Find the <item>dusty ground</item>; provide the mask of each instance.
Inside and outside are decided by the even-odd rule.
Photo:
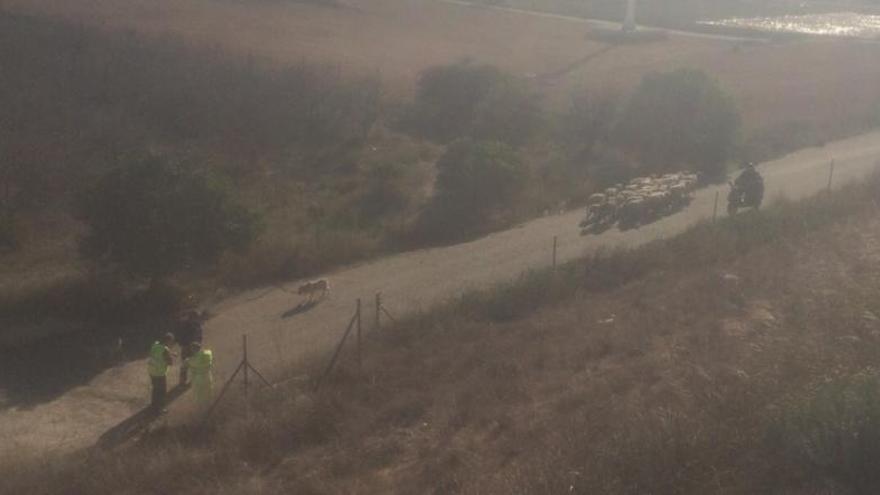
[[[7,0],[8,7],[33,12],[47,12],[110,27],[124,27],[159,35],[176,35],[202,44],[225,47],[241,54],[269,58],[285,64],[306,60],[337,64],[344,70],[380,73],[393,92],[408,94],[418,73],[426,67],[467,58],[496,65],[521,75],[563,74],[544,81],[550,102],[558,105],[566,102],[572,90],[582,87],[628,91],[646,72],[687,66],[701,68],[718,77],[740,102],[748,131],[777,128],[804,122],[832,135],[842,136],[865,120],[876,119],[880,102],[880,44],[816,39],[799,42],[771,44],[673,34],[667,41],[643,45],[619,46],[593,58],[605,45],[585,38],[593,24],[583,20],[469,7],[430,0],[368,0],[348,3],[351,7],[331,8],[293,2],[222,2],[199,0]]]
[[[452,297],[471,287],[481,287],[515,278],[529,268],[549,265],[553,235],[559,237],[559,261],[571,260],[603,246],[634,245],[680,232],[697,221],[711,216],[716,192],[721,193],[723,211],[724,188],[702,189],[688,210],[637,230],[584,237],[578,236],[579,211],[539,219],[470,243],[391,256],[329,274],[333,290],[329,298],[310,311],[288,318],[282,317],[301,301],[294,294],[271,287],[250,291],[226,300],[211,310],[217,315],[207,324],[206,339],[216,354],[218,381],[228,377],[239,361],[241,336],[249,334],[251,360],[270,378],[277,376],[288,366],[333,347],[354,311],[355,300],[360,297],[368,308],[375,293],[381,291],[387,307],[395,315],[409,314]],[[60,452],[94,443],[101,434],[138,411],[145,403],[148,385],[143,362],[134,362],[106,371],[86,385],[74,389],[55,400],[26,408],[12,408],[0,412],[0,437],[4,438],[0,458],[22,450],[35,453],[45,450]],[[791,199],[815,193],[826,187],[829,160],[836,159],[835,182],[840,184],[858,179],[876,170],[880,155],[880,132],[802,151],[763,166],[768,198],[783,194]],[[172,421],[187,408],[189,397],[182,398],[179,410],[172,411]],[[364,309],[366,325],[373,320],[373,311]],[[295,289],[296,281],[285,286]]]

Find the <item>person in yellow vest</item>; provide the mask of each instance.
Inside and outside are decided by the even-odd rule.
[[[164,412],[165,401],[167,390],[167,376],[169,367],[173,364],[172,353],[170,348],[174,343],[174,335],[168,332],[161,341],[154,342],[151,347],[147,365],[149,374],[151,379],[152,390],[150,407],[155,413]]]
[[[212,351],[204,347],[198,342],[191,343],[192,349],[192,355],[186,360],[186,364],[189,370],[191,385],[197,404],[202,407],[207,406],[210,402],[213,391],[213,358]]]

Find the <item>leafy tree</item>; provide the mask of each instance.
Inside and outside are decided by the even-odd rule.
[[[384,216],[405,210],[411,201],[411,193],[406,183],[407,175],[407,168],[399,163],[379,163],[369,170],[366,176],[366,186],[365,191],[359,200],[360,215],[364,218],[377,220]]]
[[[618,96],[613,93],[594,93],[580,92],[575,94],[568,109],[562,116],[558,129],[559,139],[572,159],[582,164],[587,163],[594,153],[596,146],[607,141],[613,128],[619,106]]]
[[[671,72],[650,74],[646,76],[629,102],[615,131],[616,136],[620,143],[637,153],[651,172],[687,165],[712,180],[722,177],[736,146],[740,124],[740,117],[734,102],[719,86],[715,81],[701,71],[681,69]]]
[[[452,144],[438,162],[434,197],[427,213],[436,230],[447,236],[455,233],[466,234],[484,225],[492,213],[497,213],[499,209],[514,202],[524,190],[528,177],[528,168],[515,150],[503,143],[462,140]]]
[[[257,215],[249,211],[234,200],[225,184],[215,177],[198,173],[181,166],[171,164],[155,156],[149,156],[111,171],[82,197],[79,213],[90,229],[81,243],[81,253],[93,261],[117,264],[133,276],[148,278],[154,284],[170,274],[199,265],[212,264],[227,249],[243,249],[257,237],[261,224]]]
[[[507,77],[498,81],[494,86],[484,97],[476,109],[473,121],[471,134],[474,139],[486,141],[498,141],[514,146],[520,146],[524,144],[539,131],[542,125],[542,112],[537,95],[523,81]]]
[[[420,74],[415,101],[408,118],[409,124],[417,134],[439,142],[449,142],[469,132],[478,105],[502,76],[497,68],[487,65],[476,65],[466,62],[449,65],[430,67]]]
[[[447,143],[463,137],[471,137],[483,140],[498,140],[514,146],[521,145],[530,138],[539,127],[541,119],[541,110],[536,96],[524,82],[504,73],[492,66],[463,62],[454,64],[432,67],[424,71],[419,78],[416,99],[406,119],[408,127],[417,134],[440,143]]]

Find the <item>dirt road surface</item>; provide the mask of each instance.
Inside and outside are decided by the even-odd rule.
[[[218,383],[222,383],[239,362],[241,335],[249,334],[251,360],[271,381],[303,358],[328,351],[337,342],[355,308],[356,298],[365,300],[364,320],[368,331],[374,316],[371,303],[375,293],[381,291],[388,310],[400,317],[444,301],[470,288],[477,288],[517,278],[526,269],[544,267],[551,263],[552,239],[558,235],[558,259],[562,262],[574,259],[600,247],[632,246],[665,236],[671,236],[712,215],[716,192],[720,192],[719,217],[725,213],[726,185],[700,190],[689,209],[650,225],[625,232],[611,231],[599,236],[580,237],[577,226],[583,215],[580,210],[539,218],[515,228],[460,245],[408,252],[328,273],[333,292],[312,310],[286,318],[282,316],[302,300],[288,291],[272,288],[254,290],[231,297],[212,309],[215,316],[206,324],[206,342],[215,351]],[[76,387],[53,401],[26,408],[11,408],[0,412],[0,463],[4,456],[62,452],[93,445],[101,434],[138,412],[147,402],[148,382],[144,360],[109,369],[84,386]],[[836,186],[863,178],[877,169],[880,158],[880,131],[832,143],[823,147],[803,150],[762,166],[768,201],[782,194],[793,199],[821,192],[827,185],[830,161],[835,160],[834,182]],[[181,417],[192,400],[187,393],[172,406],[171,418]],[[291,281],[284,287],[294,290],[298,281]]]

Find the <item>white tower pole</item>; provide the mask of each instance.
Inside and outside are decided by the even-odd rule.
[[[636,8],[636,4],[637,0],[627,0],[627,5],[626,16],[623,25],[623,30],[626,32],[631,32],[636,30],[635,12]]]

